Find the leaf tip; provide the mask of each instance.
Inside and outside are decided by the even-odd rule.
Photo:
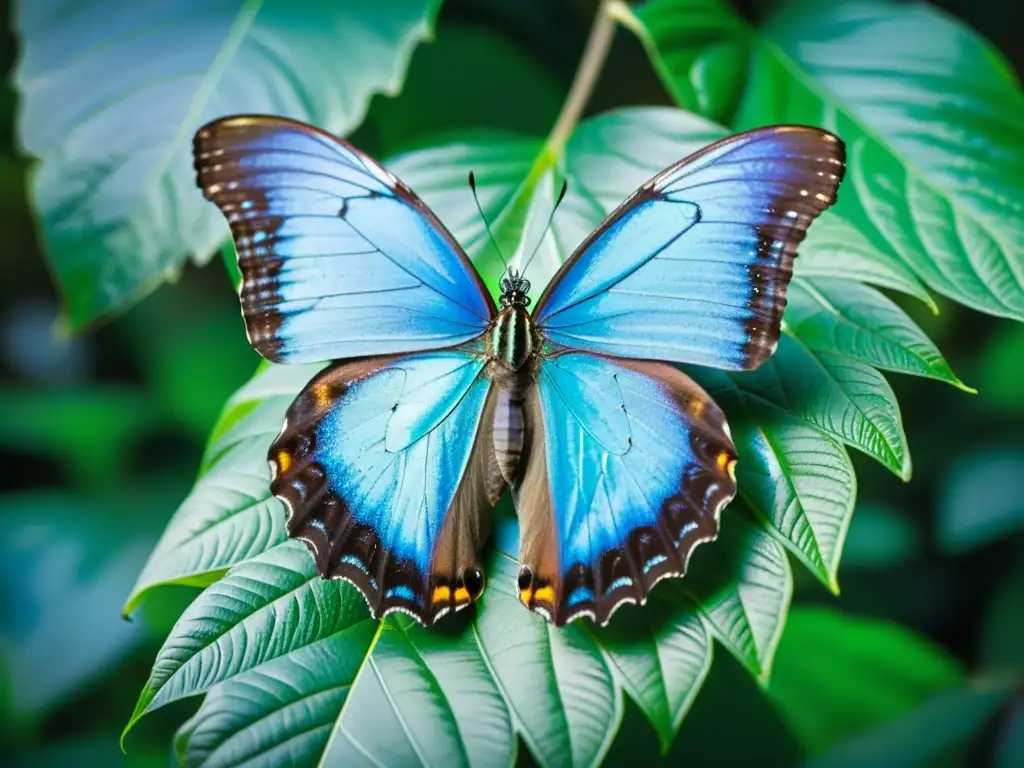
[[[838,577],[836,573],[829,573],[826,586],[832,595],[836,597],[840,597],[841,591],[840,586],[838,581]]]
[[[122,619],[131,621],[131,616],[139,606],[142,598],[145,592],[145,588],[142,591],[134,590],[130,593],[123,606],[120,613]]]
[[[955,387],[968,394],[977,395],[979,390],[966,384],[953,374],[953,379],[950,383]]]
[[[134,714],[122,731],[119,740],[119,746],[122,754],[127,755],[126,740],[129,733],[136,721],[136,717]]]

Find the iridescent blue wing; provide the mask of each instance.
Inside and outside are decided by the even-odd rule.
[[[615,210],[567,261],[548,286],[533,314],[548,340],[560,345],[624,357],[685,362],[735,370],[756,368],[775,350],[797,247],[813,219],[833,203],[845,168],[844,144],[832,134],[808,127],[780,126],[746,132],[711,145],[657,175]]]
[[[489,513],[504,485],[492,454],[493,399],[480,357],[457,349],[418,355],[342,361],[313,378],[289,409],[284,428],[269,452],[273,491],[289,508],[288,534],[306,541],[324,578],[343,578],[361,589],[375,618],[397,609],[428,625],[447,612],[471,604],[483,591],[483,577],[476,555],[489,531]]]
[[[736,453],[722,412],[702,389],[678,369],[660,362],[619,360],[580,352],[568,352],[545,359],[523,410],[530,440],[525,457],[525,468],[513,489],[521,525],[519,593],[521,602],[561,625],[587,614],[603,625],[622,602],[643,603],[652,586],[663,577],[682,575],[694,546],[717,536],[720,512],[736,493],[734,473]]]
[[[198,130],[193,143],[198,182],[206,197],[218,205],[230,224],[242,274],[240,297],[249,339],[260,354],[274,362],[300,362],[408,352],[455,346],[482,334],[494,311],[493,303],[468,258],[442,224],[411,190],[369,157],[348,144],[310,126],[278,118],[241,116],[218,120]]]

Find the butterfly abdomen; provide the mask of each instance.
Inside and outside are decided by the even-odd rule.
[[[525,431],[523,415],[523,403],[529,382],[520,377],[513,377],[508,380],[508,385],[499,389],[494,417],[493,440],[496,460],[502,476],[509,485],[513,485],[513,478],[521,456],[525,440]]]

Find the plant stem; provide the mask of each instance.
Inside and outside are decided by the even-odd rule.
[[[593,88],[606,60],[616,26],[616,21],[610,9],[619,0],[601,0],[578,68],[568,94],[547,142],[548,150],[556,155],[560,152],[575,128],[590,98]]]

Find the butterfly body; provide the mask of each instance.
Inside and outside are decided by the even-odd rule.
[[[456,239],[408,187],[361,151],[315,128],[275,117],[242,116],[221,119],[197,131],[194,148],[199,184],[232,226],[243,279],[240,290],[245,327],[255,349],[274,362],[335,361],[311,379],[289,408],[281,432],[268,450],[272,492],[288,507],[287,534],[306,542],[324,578],[343,578],[358,587],[376,618],[400,610],[427,624],[476,602],[485,591],[479,554],[490,532],[490,510],[509,486],[520,521],[518,596],[523,604],[560,626],[584,615],[603,625],[624,602],[643,603],[658,580],[685,574],[694,547],[717,537],[721,512],[736,493],[736,452],[723,411],[675,362],[751,371],[775,350],[797,246],[815,217],[832,204],[845,167],[843,142],[828,132],[802,126],[774,126],[724,139],[669,167],[627,198],[566,261],[530,311],[529,281],[513,268],[502,276],[497,306]]]
[[[533,322],[528,310],[530,300],[527,295],[531,285],[518,272],[507,270],[499,282],[502,292],[499,299],[500,308],[488,331],[490,355],[486,367],[487,374],[494,380],[497,390],[493,429],[495,458],[501,474],[507,484],[512,486],[525,441],[525,426],[522,407],[539,367],[539,355],[543,341],[541,332]]]

